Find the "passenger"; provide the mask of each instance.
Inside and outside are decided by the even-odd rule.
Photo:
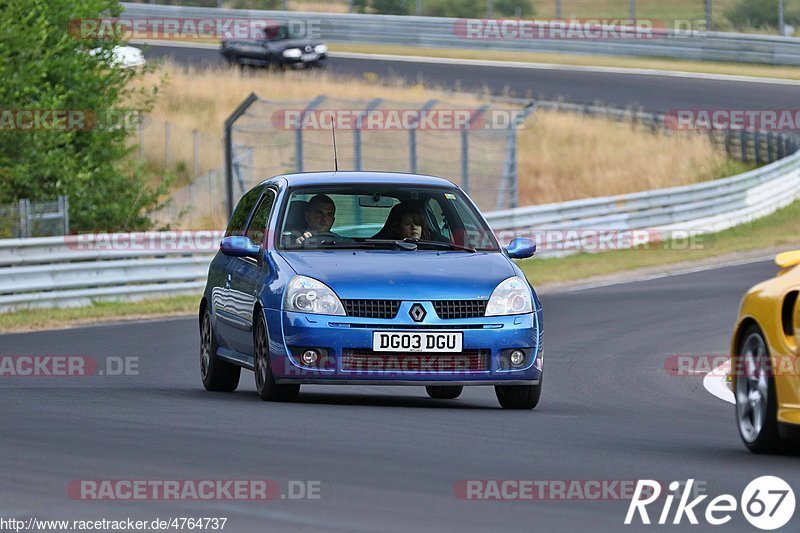
[[[407,203],[400,203],[393,207],[384,227],[381,238],[402,240],[403,239],[430,240],[431,233],[425,222],[425,218],[422,209],[416,205]]]

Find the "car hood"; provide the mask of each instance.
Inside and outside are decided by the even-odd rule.
[[[282,51],[293,48],[299,48],[304,51],[305,46],[311,46],[312,48],[320,43],[309,38],[297,38],[295,39],[289,39],[278,41],[270,41],[269,45],[277,51]]]
[[[502,281],[516,274],[509,260],[501,253],[483,253],[416,251],[403,252],[378,250],[360,251],[338,251],[323,251],[282,252],[282,256],[297,274],[314,278],[326,284],[342,299],[396,299],[400,300],[477,299],[488,299],[496,286]]]

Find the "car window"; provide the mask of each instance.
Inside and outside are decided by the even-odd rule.
[[[267,189],[264,194],[248,226],[246,234],[254,244],[261,245],[264,241],[267,223],[274,203],[275,197],[274,191]]]
[[[456,189],[443,189],[423,186],[379,187],[364,185],[344,185],[297,188],[291,192],[287,201],[288,206],[279,225],[282,237],[280,247],[284,249],[308,249],[327,245],[341,248],[358,247],[368,240],[400,240],[407,238],[455,244],[487,251],[495,251],[499,249],[491,231],[462,193]],[[314,203],[314,197],[325,202],[332,202],[335,209],[332,224],[330,220],[319,226],[318,234],[328,237],[316,239],[305,237],[298,242],[306,226],[307,219],[303,219],[303,230],[298,230],[299,208]],[[409,210],[418,214],[419,237],[409,237],[401,232],[399,220],[408,216]],[[432,243],[421,245],[419,249],[442,249]],[[314,234],[309,225],[308,233]]]
[[[262,193],[263,188],[258,187],[251,190],[243,196],[236,208],[228,226],[225,236],[241,236],[245,235],[245,229],[249,216]]]

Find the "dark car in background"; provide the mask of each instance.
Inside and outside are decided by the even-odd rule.
[[[222,42],[221,52],[230,64],[244,66],[284,67],[288,66],[299,68],[306,66],[320,66],[327,59],[328,49],[326,45],[320,41],[304,35],[296,34],[289,25],[284,24],[268,25],[264,31],[264,38],[260,40],[226,40]]]

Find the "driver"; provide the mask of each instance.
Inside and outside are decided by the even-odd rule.
[[[296,244],[303,244],[304,241],[318,234],[327,234],[336,237],[340,237],[330,231],[335,221],[335,214],[336,208],[334,203],[329,196],[322,194],[317,194],[311,199],[305,212],[306,229],[301,236],[296,239]]]

